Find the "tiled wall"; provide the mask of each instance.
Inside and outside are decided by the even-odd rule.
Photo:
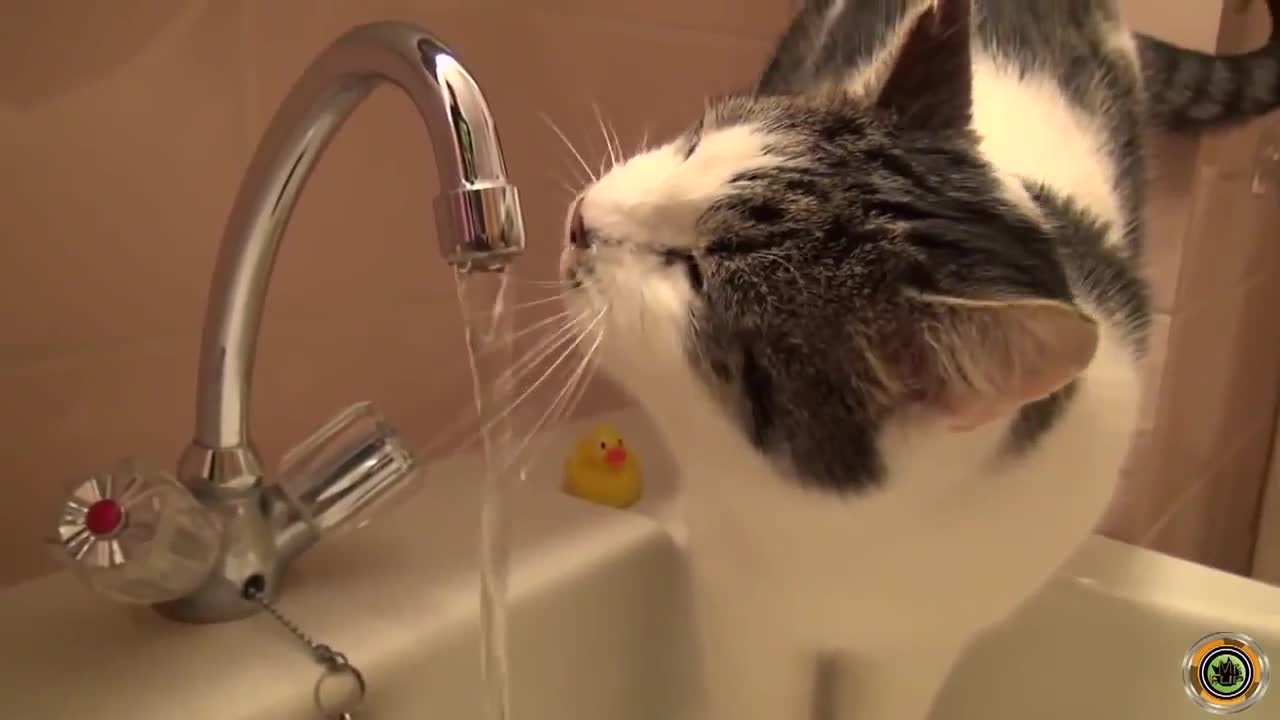
[[[0,432],[0,464],[6,495],[0,510],[0,584],[51,569],[41,545],[64,482],[130,453],[170,466],[190,436],[198,333],[213,260],[228,207],[252,149],[280,98],[308,60],[331,38],[361,21],[392,18],[415,21],[448,41],[477,76],[494,106],[513,174],[523,193],[530,244],[524,275],[550,277],[566,191],[576,164],[540,116],[546,114],[594,160],[605,152],[592,105],[598,105],[626,145],[682,127],[706,94],[742,88],[752,80],[795,0],[540,0],[131,0],[108,3],[49,0],[9,4],[0,32],[0,215],[7,241],[0,243]],[[426,139],[407,101],[386,90],[358,110],[321,162],[291,224],[273,283],[254,381],[253,429],[266,458],[272,460],[352,400],[372,399],[413,438],[431,438],[463,406],[467,389],[454,287],[435,247],[430,203],[437,189]],[[1276,257],[1254,240],[1274,218],[1272,206],[1242,188],[1253,139],[1166,143],[1161,149],[1155,244],[1162,316],[1156,328],[1168,350],[1149,416],[1167,418],[1135,456],[1133,478],[1107,525],[1111,534],[1237,568],[1240,529],[1223,525],[1250,501],[1262,395],[1274,396],[1274,339],[1247,332],[1273,298]],[[1126,0],[1139,26],[1211,48],[1218,38],[1218,0],[1182,0],[1193,20],[1175,28],[1162,0]],[[607,388],[594,398],[595,406],[619,401]]]
[[[1254,550],[1252,573],[1254,578],[1280,586],[1280,427],[1277,427],[1271,446],[1271,459],[1258,520],[1259,525]]]
[[[50,529],[63,483],[130,453],[170,468],[191,434],[196,350],[211,268],[227,212],[250,154],[278,102],[308,61],[335,36],[361,22],[385,19],[411,20],[447,40],[477,77],[495,109],[510,169],[523,195],[530,251],[522,266],[525,277],[552,277],[566,199],[578,166],[541,116],[549,116],[595,162],[605,151],[593,106],[598,105],[626,144],[673,132],[695,115],[705,95],[749,84],[791,11],[791,0],[649,0],[643,3],[587,0],[122,0],[108,3],[46,0],[6,4],[0,27],[0,220],[6,238],[0,247],[0,464],[6,500],[0,506],[0,584],[49,570],[51,565],[39,539]],[[454,285],[436,247],[431,205],[437,187],[428,142],[408,101],[387,89],[358,109],[319,165],[289,228],[273,281],[254,380],[253,431],[269,463],[353,400],[371,399],[411,437],[424,443],[465,406],[468,387]],[[594,404],[618,401],[606,391]]]
[[[1144,426],[1132,456],[1129,475],[1103,528],[1109,535],[1229,570],[1248,574],[1280,383],[1280,337],[1273,310],[1280,301],[1280,245],[1274,241],[1280,226],[1280,166],[1259,162],[1267,146],[1274,143],[1280,152],[1280,123],[1271,117],[1242,129],[1205,138],[1156,138],[1149,223],[1151,264],[1156,314]],[[1200,0],[1184,3],[1185,12],[1169,13],[1160,4],[1128,0],[1124,4],[1133,24],[1192,47],[1227,52],[1254,48],[1266,39],[1269,27],[1263,2]]]

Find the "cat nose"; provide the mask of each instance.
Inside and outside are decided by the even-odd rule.
[[[592,237],[586,226],[582,216],[581,209],[582,200],[579,197],[574,203],[571,213],[569,228],[569,243],[572,247],[580,249],[588,249],[593,243]]]

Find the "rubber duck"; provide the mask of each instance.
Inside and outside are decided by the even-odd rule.
[[[637,459],[628,451],[620,434],[612,426],[600,425],[578,440],[565,462],[565,475],[563,489],[569,494],[594,503],[616,508],[627,508],[640,499],[642,489],[641,474]]]

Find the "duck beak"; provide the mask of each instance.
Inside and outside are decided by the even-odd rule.
[[[612,466],[621,466],[627,460],[627,454],[625,449],[621,447],[616,447],[607,450],[605,453],[605,462]]]

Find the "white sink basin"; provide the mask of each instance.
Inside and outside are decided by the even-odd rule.
[[[588,505],[557,493],[561,455],[584,424],[553,434],[514,505],[517,513],[511,611],[512,695],[516,720],[680,720],[697,717],[698,675],[679,533],[673,518],[675,467],[647,421],[631,411],[609,416],[643,464],[648,493],[636,511],[614,511]],[[1193,641],[1213,631],[1243,632],[1280,654],[1280,589],[1095,537],[1046,591],[967,656],[948,684],[933,720],[1200,720],[1210,716],[1189,701],[1181,685],[1180,662]],[[319,671],[295,640],[265,616],[225,625],[201,627],[173,624],[144,609],[126,609],[90,595],[63,574],[0,591],[0,697],[7,715],[24,720],[179,720],[316,720],[311,693]],[[477,630],[476,522],[479,502],[476,458],[459,457],[433,467],[429,490],[369,527],[318,546],[292,571],[279,607],[308,632],[347,654],[368,679],[369,695],[362,717],[383,720],[481,720],[482,697]],[[1273,691],[1242,717],[1274,717],[1280,709],[1280,691]]]

